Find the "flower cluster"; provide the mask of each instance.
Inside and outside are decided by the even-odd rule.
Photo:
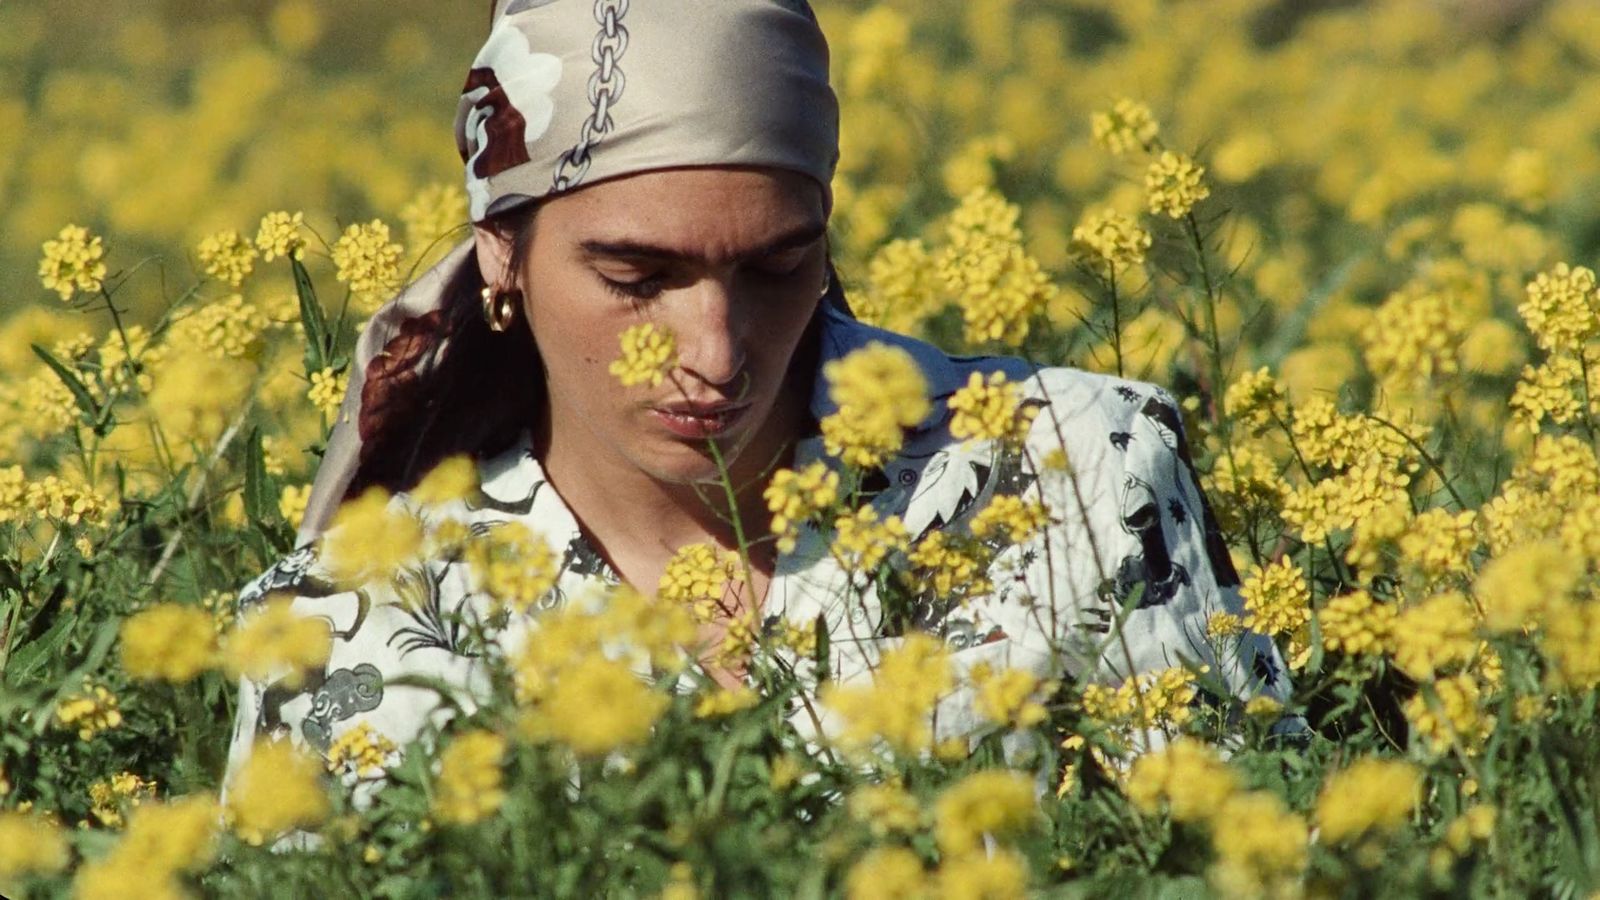
[[[215,665],[217,652],[216,631],[212,614],[200,608],[163,602],[126,619],[121,628],[122,658],[124,669],[136,678],[182,682],[191,680]]]
[[[1071,236],[1072,244],[1079,257],[1092,263],[1097,271],[1103,270],[1109,279],[1116,280],[1127,270],[1143,265],[1146,251],[1153,245],[1153,237],[1133,220],[1111,209],[1103,209],[1086,215],[1073,229]]]
[[[389,226],[378,218],[368,222],[349,225],[333,246],[331,255],[336,267],[338,280],[349,287],[353,295],[366,308],[373,308],[399,286],[400,274],[399,267],[403,254],[403,248],[400,244],[391,242]]]
[[[250,844],[260,845],[293,829],[316,826],[326,819],[330,812],[329,800],[321,782],[317,761],[287,742],[260,741],[255,745],[248,759],[235,773],[229,788],[225,812],[231,828]]]
[[[234,229],[227,229],[207,236],[198,246],[197,252],[206,274],[237,289],[252,271],[258,254],[255,246]]]
[[[655,388],[660,385],[668,372],[677,364],[676,338],[672,332],[649,323],[629,326],[620,334],[621,355],[609,365],[609,372],[626,387],[645,384]]]
[[[1096,112],[1091,117],[1091,127],[1094,140],[1113,153],[1118,155],[1149,149],[1159,133],[1159,126],[1147,104],[1125,97],[1117,100],[1110,110]]]
[[[304,225],[304,212],[274,211],[261,218],[254,244],[265,262],[270,262],[279,257],[290,258],[297,260],[303,259],[305,242],[302,232]]]
[[[951,214],[946,225],[947,243],[934,262],[946,288],[954,294],[963,312],[964,338],[971,344],[994,342],[1017,345],[1028,335],[1030,319],[1044,310],[1058,292],[1036,259],[1025,252],[1017,223],[1019,209],[988,188],[979,188],[968,194]]]
[[[999,441],[1019,444],[1025,441],[1038,410],[1037,406],[1022,406],[1020,386],[1008,380],[1004,372],[992,372],[987,377],[973,371],[966,385],[956,391],[947,402],[952,413],[950,426],[951,436],[969,441]]]
[[[76,729],[79,739],[89,741],[102,731],[120,726],[124,720],[117,697],[102,685],[85,684],[82,691],[65,697],[56,707],[55,716],[56,722],[63,728]]]
[[[901,644],[885,651],[870,683],[826,685],[820,696],[823,704],[837,713],[845,721],[840,740],[846,747],[863,748],[881,739],[893,752],[911,756],[930,747],[933,741],[931,714],[937,699],[954,685],[947,652],[942,642],[930,635],[913,632]]]
[[[521,522],[511,521],[503,524],[467,541],[464,556],[480,588],[499,603],[515,611],[526,613],[539,604],[555,584],[559,572],[558,561],[548,540]]]
[[[292,601],[285,599],[269,600],[259,611],[246,614],[237,629],[225,638],[221,651],[225,669],[231,677],[247,677],[258,680],[265,680],[281,674],[284,683],[292,687],[300,683],[304,669],[325,663],[331,653],[332,639],[327,620],[299,615],[292,608]]]
[[[522,705],[521,732],[531,740],[555,743],[582,757],[599,757],[642,743],[668,706],[668,698],[637,675],[629,663],[635,659],[671,669],[677,667],[696,630],[690,611],[678,605],[650,601],[631,589],[618,588],[608,595],[547,612],[513,661],[518,699]],[[616,655],[619,647],[629,648],[627,653]]]
[[[875,342],[824,365],[829,397],[838,410],[822,419],[821,426],[826,452],[853,466],[868,468],[879,466],[902,446],[904,430],[920,423],[930,411],[926,381],[914,358],[906,350],[887,344]]]
[[[100,290],[106,271],[102,239],[81,226],[69,225],[62,228],[56,238],[45,242],[38,272],[41,282],[46,289],[57,292],[63,302],[70,301],[76,292],[92,292]]]
[[[1157,159],[1150,164],[1145,176],[1148,209],[1151,213],[1177,219],[1185,217],[1196,204],[1210,195],[1210,187],[1204,182],[1205,169],[1185,155],[1164,150]]]
[[[772,514],[770,529],[777,538],[779,552],[793,552],[797,541],[800,526],[832,508],[839,500],[839,474],[820,461],[814,461],[799,470],[781,469],[775,472],[763,495]]]
[[[697,543],[680,548],[669,561],[657,588],[658,599],[663,602],[678,604],[694,610],[698,619],[710,620],[723,601],[728,585],[743,579],[739,556],[736,551],[721,550],[709,544]]]
[[[441,754],[433,812],[443,822],[465,826],[480,821],[499,809],[505,798],[501,766],[507,751],[507,743],[504,737],[490,732],[474,730],[455,736]]]

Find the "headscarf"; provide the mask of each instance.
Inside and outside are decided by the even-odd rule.
[[[768,166],[806,173],[822,188],[825,209],[831,209],[830,184],[838,156],[838,106],[828,80],[828,47],[807,0],[495,0],[489,35],[470,67],[455,116],[456,143],[464,163],[470,217],[476,224],[516,207],[608,178],[665,168],[712,165]],[[375,360],[387,392],[423,376],[438,354],[421,354],[418,362],[399,372],[390,360],[418,358],[412,350],[440,320],[446,289],[463,267],[477,265],[470,236],[375,314],[357,341],[348,388],[311,492],[297,541],[311,541],[324,530],[362,462],[361,412]]]

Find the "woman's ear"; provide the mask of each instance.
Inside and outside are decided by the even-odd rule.
[[[516,287],[516,274],[509,271],[511,251],[511,239],[494,228],[475,223],[473,226],[477,260],[486,284],[496,288]]]

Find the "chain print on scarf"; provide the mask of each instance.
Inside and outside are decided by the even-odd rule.
[[[581,127],[577,144],[562,154],[558,162],[554,178],[554,191],[565,191],[581,183],[591,164],[591,150],[613,131],[614,125],[610,112],[612,106],[619,101],[625,86],[625,77],[619,65],[628,45],[629,33],[621,22],[629,7],[629,0],[596,0],[594,11],[596,20],[601,26],[592,44],[591,56],[596,68],[588,80],[587,91],[592,110]]]

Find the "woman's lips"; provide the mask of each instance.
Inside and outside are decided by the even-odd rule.
[[[726,432],[748,408],[747,406],[733,406],[690,411],[682,408],[672,409],[650,408],[651,415],[669,431],[680,437],[695,439],[714,437]]]

